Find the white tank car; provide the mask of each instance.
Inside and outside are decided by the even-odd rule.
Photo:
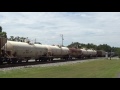
[[[65,47],[62,47],[62,55],[69,55],[70,53],[69,48]]]
[[[95,50],[93,50],[93,56],[96,56],[97,55],[97,51]]]
[[[92,55],[93,51],[90,49],[87,50],[89,56]]]
[[[29,43],[22,42],[8,41],[7,42],[5,45],[7,51],[11,51],[11,54],[9,55],[12,55],[18,58],[20,58],[23,59],[21,58],[28,59],[35,58],[36,53],[35,46],[33,45],[27,44]]]
[[[35,59],[38,59],[44,55],[45,56],[47,56],[48,50],[48,49],[45,45],[35,44],[34,44],[36,51],[36,55]]]
[[[49,54],[56,57],[57,56],[61,56],[62,52],[62,48],[58,47],[59,46],[46,45],[45,45],[48,49],[48,53],[51,53]]]
[[[98,53],[94,50],[90,49],[86,50],[88,51],[88,55],[90,56],[94,56]]]
[[[89,54],[87,50],[85,49],[80,49],[83,56],[88,56]]]

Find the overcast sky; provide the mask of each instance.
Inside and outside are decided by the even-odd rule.
[[[30,42],[35,41],[35,37],[37,42],[41,42],[43,44],[60,44],[62,43],[62,39],[60,35],[61,34],[63,34],[64,40],[63,39],[63,44],[66,46],[72,43],[73,42],[78,42],[87,44],[88,43],[92,43],[97,45],[102,44],[107,44],[111,46],[120,47],[120,12],[0,12],[0,26],[2,26],[3,30],[3,31],[7,32],[8,37],[13,36],[27,37],[32,41]]]

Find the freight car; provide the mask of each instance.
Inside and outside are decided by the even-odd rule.
[[[76,58],[80,59],[83,58],[81,59],[86,58],[96,57],[97,53],[96,51],[91,49],[87,49],[83,48],[84,49],[74,48],[69,48],[70,52],[70,56]]]
[[[52,45],[48,45],[34,44],[27,42],[29,43],[24,42],[8,41],[7,42],[1,49],[1,56],[0,63],[6,62],[9,63],[18,63],[16,62],[21,63],[23,61],[29,62],[28,61],[28,60],[33,59],[36,61],[51,61],[55,58],[60,58],[66,60],[74,58],[80,59],[83,58],[89,58],[99,56],[104,56],[104,51],[98,51],[90,49],[85,49],[73,48],[63,47],[55,45],[54,46]]]
[[[85,48],[81,49],[82,54],[81,57],[83,58],[87,58],[96,57],[97,53],[95,50],[89,49],[83,49]]]
[[[106,53],[104,50],[97,50],[97,57],[105,57]]]
[[[24,42],[22,42],[8,41],[7,42],[3,48],[2,49],[2,53],[3,51],[2,56],[6,58],[2,61],[7,61],[8,63],[13,62],[11,63],[16,63],[17,61],[20,62],[23,60],[26,60],[27,63],[29,59],[35,58],[36,54],[36,50],[34,45],[33,44],[29,44]]]
[[[80,49],[74,48],[69,48],[69,53],[70,51],[69,55],[70,53],[70,59],[75,58],[81,58],[82,51]]]
[[[3,46],[1,50],[2,50],[2,58],[1,63],[4,62],[10,63],[13,62],[11,63],[22,62],[24,59],[27,63],[29,61],[27,60],[34,59],[35,59],[35,61],[39,60],[40,61],[45,61],[49,60],[51,61],[55,58],[59,58],[67,60],[69,57],[69,48],[65,47],[54,46],[50,45],[46,45],[34,44],[22,42],[10,41],[6,41],[8,42],[4,45],[6,46]]]
[[[61,47],[61,46],[51,46],[51,45],[45,45],[47,48],[48,49],[48,52],[49,54],[48,55],[50,56],[48,58],[50,59],[53,60],[54,58],[61,58],[61,59],[64,59],[67,60],[69,58],[69,54],[70,52],[69,52],[69,48],[66,47]],[[49,58],[50,57],[50,58]]]

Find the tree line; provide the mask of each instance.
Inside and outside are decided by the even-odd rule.
[[[11,36],[9,37],[11,38],[7,38],[7,40],[12,41],[25,42],[25,41],[28,37],[27,38],[23,37],[15,36],[17,37]]]
[[[0,37],[8,38],[7,37],[7,33],[3,31],[2,32],[2,27],[0,25]]]
[[[66,47],[68,47],[73,48],[71,47],[80,48],[92,49],[97,50],[103,50],[107,52],[114,52],[118,55],[119,54],[120,56],[120,48],[118,47],[111,47],[110,45],[106,44],[94,45],[96,44],[90,43],[86,44],[77,42],[72,42],[71,44]]]
[[[7,38],[7,40],[11,41],[24,42],[29,42],[31,41],[27,38],[29,37],[22,37],[18,36],[14,37],[15,36],[9,36],[11,37]],[[34,44],[42,44],[40,42],[36,42],[35,40]]]

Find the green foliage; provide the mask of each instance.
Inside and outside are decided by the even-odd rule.
[[[2,27],[0,25],[0,32],[2,32]]]
[[[7,33],[3,31],[2,33],[2,27],[0,25],[0,37],[8,38],[7,37]]]
[[[21,37],[17,36],[18,37],[10,36],[10,38],[8,38],[8,40],[13,41],[24,42],[26,38],[25,37]]]
[[[4,37],[7,38],[7,36],[6,32],[0,32],[0,37]]]
[[[73,42],[75,43],[71,42],[73,43],[67,46],[70,47],[74,47],[83,48],[92,49],[90,48],[94,49],[98,48],[96,47],[98,46],[91,43],[85,44],[77,42]]]

